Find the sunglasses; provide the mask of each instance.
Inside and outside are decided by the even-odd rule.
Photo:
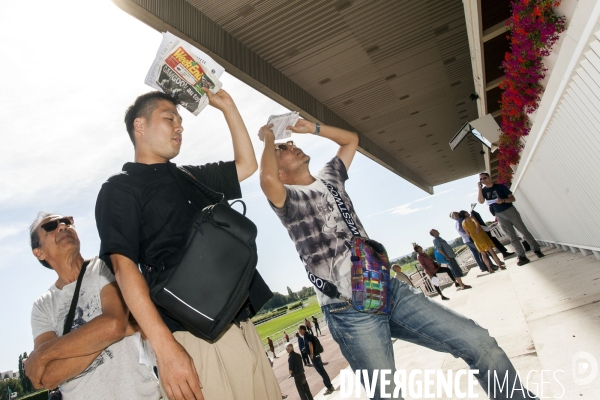
[[[74,221],[73,217],[68,216],[70,217],[64,217],[52,220],[48,222],[41,225],[41,228],[45,230],[43,231],[50,232],[56,230],[59,224],[64,224],[68,227],[73,225]]]
[[[294,146],[295,145],[293,141],[288,141],[285,143],[276,143],[275,145],[275,149],[278,150],[284,151],[288,149],[288,147]]]

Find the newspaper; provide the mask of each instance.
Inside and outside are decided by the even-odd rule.
[[[294,126],[297,122],[299,118],[299,113],[294,111],[289,113],[273,116],[275,115],[270,116],[266,125],[273,124],[272,130],[274,133],[275,140],[285,139],[291,137],[292,132],[286,128],[289,126]]]
[[[203,87],[208,87],[214,93],[218,92],[221,88],[220,76],[224,73],[224,68],[217,63],[210,57],[200,50],[170,33],[165,31],[163,38],[151,67],[146,76],[145,83],[153,88],[173,96],[180,104],[194,115],[198,115],[208,103],[208,98],[204,92]]]

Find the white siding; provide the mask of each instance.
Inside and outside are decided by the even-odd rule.
[[[577,248],[600,250],[600,40],[600,28],[596,21],[587,21],[593,28],[594,34],[581,38],[588,43],[585,47],[573,52],[576,63],[569,62],[570,68],[566,68],[567,75],[555,78],[567,83],[559,86],[561,93],[545,93],[542,101],[551,102],[555,104],[547,119],[544,115],[536,115],[535,128],[542,126],[536,134],[535,143],[527,146],[522,157],[522,165],[517,171],[513,188],[517,201],[516,205],[533,235],[540,241],[563,244]],[[552,73],[561,73],[556,68]]]

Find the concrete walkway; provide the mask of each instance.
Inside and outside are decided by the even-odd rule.
[[[516,266],[516,259],[506,260],[508,270],[491,275],[472,269],[464,281],[474,286],[472,290],[458,291],[451,287],[444,290],[444,294],[451,298],[445,305],[471,318],[490,331],[511,359],[524,381],[529,377],[528,387],[541,398],[581,399],[600,400],[600,374],[591,382],[584,385],[576,384],[598,369],[600,358],[600,263],[593,255],[587,257],[551,248],[543,248],[546,258],[538,259],[532,252],[527,254],[533,262],[523,267]],[[414,369],[457,370],[466,369],[466,364],[460,359],[397,340],[394,344],[396,368],[410,371]],[[339,370],[348,364],[332,354],[335,342],[327,342],[325,358],[337,361],[327,367],[334,386],[340,388]],[[309,382],[316,400],[337,400],[343,398],[356,398],[353,391],[351,397],[342,397],[339,390],[325,397],[318,375],[311,380],[310,375],[317,375],[311,367],[309,371]],[[290,400],[299,398],[290,378],[282,387]],[[475,391],[481,399],[488,398],[478,384]],[[466,378],[462,378],[461,391],[467,391]],[[406,400],[424,397],[405,394]],[[361,399],[369,399],[361,387]],[[541,385],[542,371],[545,384]],[[442,396],[438,399],[455,398]],[[431,392],[436,394],[437,386]],[[588,354],[595,359],[590,361]],[[436,296],[435,301],[442,301]]]

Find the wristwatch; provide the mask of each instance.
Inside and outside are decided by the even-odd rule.
[[[318,135],[320,134],[320,130],[321,126],[320,123],[316,123],[316,132],[315,130],[314,135]]]

